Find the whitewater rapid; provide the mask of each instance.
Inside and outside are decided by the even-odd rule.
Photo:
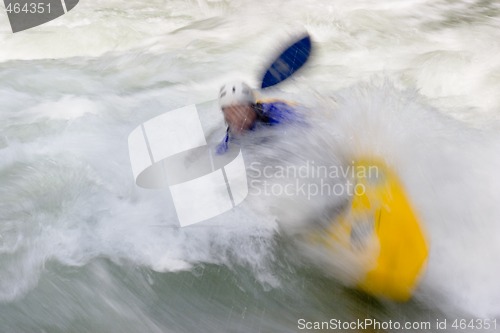
[[[500,317],[500,266],[497,259],[500,249],[499,123],[500,117],[500,6],[495,1],[344,1],[280,1],[260,3],[253,1],[81,1],[70,13],[37,28],[12,35],[5,11],[0,12],[0,327],[6,331],[66,331],[72,327],[77,331],[250,331],[292,331],[300,314],[314,318],[374,316],[380,318],[425,318],[429,312],[438,316]],[[219,220],[219,225],[179,228],[168,191],[141,189],[134,184],[127,147],[127,135],[139,124],[169,110],[215,99],[219,86],[228,79],[239,78],[256,86],[263,66],[290,35],[307,28],[314,41],[314,53],[306,68],[290,81],[267,94],[300,102],[310,127],[297,129],[285,140],[269,134],[274,140],[263,149],[250,148],[245,158],[265,164],[278,160],[293,164],[307,158],[338,165],[365,154],[380,156],[397,171],[430,239],[429,263],[413,303],[407,306],[379,305],[344,291],[335,281],[341,271],[317,269],[315,261],[302,260],[282,234],[303,228],[324,202],[304,202],[254,197]],[[286,216],[276,221],[280,209]],[[260,329],[252,323],[261,320]]]

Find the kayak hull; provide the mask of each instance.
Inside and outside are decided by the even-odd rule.
[[[385,163],[372,159],[357,160],[354,165],[356,186],[349,208],[332,222],[326,233],[326,241],[330,249],[334,251],[348,251],[361,258],[363,263],[362,273],[357,283],[358,288],[376,297],[404,302],[410,299],[424,271],[428,256],[428,245],[424,231],[401,183],[397,176]]]

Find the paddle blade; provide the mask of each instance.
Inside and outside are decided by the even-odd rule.
[[[266,88],[277,84],[287,79],[306,63],[310,55],[312,46],[310,36],[307,35],[284,50],[268,68],[263,76],[262,80],[261,89]]]

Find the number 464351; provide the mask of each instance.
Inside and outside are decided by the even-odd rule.
[[[45,4],[43,3],[24,3],[26,4],[22,5],[19,3],[9,3],[6,8],[7,13],[11,14],[12,13],[16,14],[23,13],[37,14],[50,13],[51,8],[50,7],[50,3]]]
[[[472,319],[468,320],[464,319],[456,319],[453,321],[452,328],[459,330],[458,329],[462,330],[466,329],[473,330],[487,330],[492,329],[496,330],[497,328],[497,319],[489,320],[491,319]]]

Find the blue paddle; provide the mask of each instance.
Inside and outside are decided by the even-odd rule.
[[[275,85],[285,80],[291,76],[306,63],[311,53],[312,47],[310,35],[306,35],[284,50],[272,63],[265,72],[262,79],[261,89],[267,88]]]

